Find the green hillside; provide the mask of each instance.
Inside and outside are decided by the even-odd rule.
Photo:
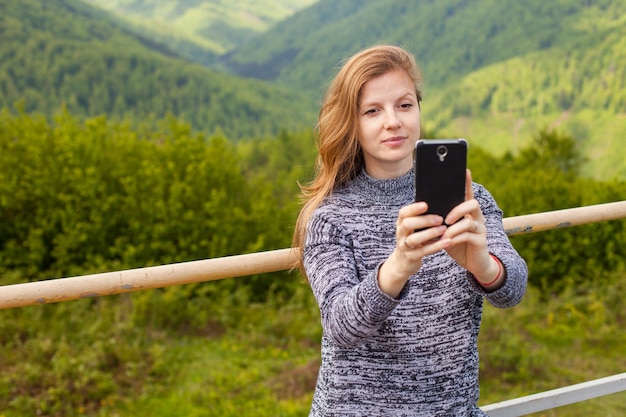
[[[449,0],[434,2],[299,0],[294,8],[310,6],[273,25],[276,20],[291,13],[285,1],[227,4],[207,1],[187,3],[119,0],[107,3],[109,9],[132,20],[132,24],[78,0],[27,1],[7,0],[0,18],[0,106],[10,106],[21,100],[26,111],[38,111],[51,116],[65,103],[71,114],[81,117],[105,114],[116,119],[151,121],[169,112],[188,121],[194,128],[211,132],[219,128],[234,138],[309,127],[314,123],[316,106],[325,85],[342,59],[359,49],[378,42],[399,42],[415,53],[425,73],[424,130],[435,136],[462,136],[496,154],[519,150],[542,128],[554,128],[573,136],[589,161],[582,172],[598,178],[626,177],[626,158],[622,158],[621,139],[626,133],[626,3],[610,0],[588,3],[566,0],[556,2],[477,0]],[[236,34],[238,43],[249,37],[248,43],[218,56],[192,37],[191,32],[219,41],[221,35]],[[262,28],[241,17],[243,10],[266,23]],[[211,30],[231,24],[217,36]],[[193,59],[215,69],[189,64]],[[222,43],[220,51],[236,44]],[[225,75],[226,70],[244,78]]]
[[[626,62],[626,30],[617,30],[607,35],[606,40],[595,48],[577,52],[556,48],[549,53],[533,53],[511,59],[485,68],[463,77],[460,81],[433,92],[424,112],[425,127],[443,134],[463,136],[474,139],[476,143],[493,152],[499,154],[509,150],[519,150],[535,132],[545,127],[557,129],[575,138],[580,149],[589,161],[583,171],[587,175],[601,178],[626,177],[626,164],[623,141],[626,134],[626,72],[623,66]]]
[[[518,149],[541,128],[556,127],[575,136],[590,161],[585,171],[589,175],[605,177],[626,176],[626,163],[621,155],[621,137],[626,134],[626,9],[626,3],[614,0],[594,2],[532,0],[524,2],[492,0],[450,0],[434,2],[364,1],[345,1],[336,6],[333,1],[322,0],[303,13],[297,14],[222,59],[223,64],[238,74],[272,80],[278,84],[319,94],[340,60],[361,48],[379,42],[393,42],[403,44],[416,54],[425,75],[424,123],[428,131],[447,136],[464,136],[498,153]]]
[[[244,43],[269,29],[275,23],[312,4],[318,0],[271,0],[257,1],[253,0],[235,1],[204,0],[191,2],[166,2],[155,0],[84,0],[85,2],[111,12],[122,19],[130,23],[129,28],[147,36],[156,37],[162,42],[173,48],[190,60],[207,64],[212,64],[218,54],[222,54]]]
[[[0,17],[0,107],[11,107],[18,101],[26,112],[36,111],[52,117],[64,104],[73,116],[84,117],[104,114],[118,120],[128,120],[133,123],[154,121],[169,113],[188,121],[195,129],[210,132],[220,129],[230,138],[274,134],[281,129],[297,129],[311,125],[314,119],[312,107],[302,94],[294,94],[266,83],[220,73],[181,59],[174,52],[148,38],[137,36],[123,29],[105,13],[75,0],[8,0],[3,2]]]

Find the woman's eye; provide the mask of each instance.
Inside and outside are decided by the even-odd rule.
[[[364,115],[374,114],[377,110],[378,109],[373,108],[371,109],[369,109],[364,112]]]
[[[411,103],[404,103],[399,107],[407,109],[413,107],[413,104]]]

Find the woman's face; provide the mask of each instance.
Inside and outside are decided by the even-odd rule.
[[[363,151],[366,172],[374,178],[387,179],[399,177],[409,171],[412,166],[413,149],[420,135],[420,110],[414,84],[408,74],[401,70],[396,70],[373,79],[365,83],[362,88],[358,113],[359,129],[360,127],[359,143]]]

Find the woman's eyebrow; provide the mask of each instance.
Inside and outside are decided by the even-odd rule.
[[[359,108],[369,107],[379,105],[382,101],[378,99],[374,99],[372,100],[366,101],[359,103]],[[407,91],[406,93],[393,100],[394,101],[399,101],[403,100],[407,98],[410,98],[417,101],[417,97],[415,91]]]

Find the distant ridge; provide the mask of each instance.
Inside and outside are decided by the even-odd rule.
[[[304,90],[317,97],[341,60],[363,47],[382,42],[399,43],[414,52],[424,72],[425,81],[424,124],[427,130],[442,136],[462,136],[496,153],[519,149],[541,128],[556,128],[574,137],[590,160],[585,173],[598,177],[626,176],[623,142],[626,135],[626,3],[618,0],[582,1],[451,0],[408,2],[389,0],[341,1],[321,0],[313,6],[295,15],[221,59],[222,65],[241,75],[258,76],[289,88]]]
[[[191,124],[194,129],[212,133],[218,130],[231,139],[278,134],[281,129],[299,129],[311,127],[314,119],[314,111],[310,99],[302,94],[256,80],[246,79],[223,73],[180,59],[175,52],[149,38],[132,34],[108,14],[76,0],[4,0],[0,17],[0,107],[12,108],[19,101],[26,112],[36,112],[52,117],[64,105],[74,117],[91,117],[101,115],[134,123],[146,123],[172,114]]]
[[[541,129],[556,129],[572,137],[589,160],[584,173],[599,178],[626,177],[626,160],[623,156],[623,143],[626,132],[626,3],[617,0],[548,2],[541,0],[441,0],[434,2],[406,2],[391,0],[320,0],[278,23],[235,49],[218,56],[174,46],[161,36],[152,35],[78,0],[5,0],[0,18],[0,106],[9,107],[21,100],[26,110],[52,115],[64,103],[73,115],[81,117],[103,114],[119,119],[150,121],[171,113],[189,122],[194,128],[211,132],[221,129],[230,137],[262,136],[286,129],[310,128],[314,124],[317,107],[325,87],[342,60],[363,47],[382,42],[402,44],[414,53],[424,72],[423,126],[428,134],[435,136],[459,136],[496,154],[519,150]],[[193,65],[188,58],[191,54],[205,65]]]

